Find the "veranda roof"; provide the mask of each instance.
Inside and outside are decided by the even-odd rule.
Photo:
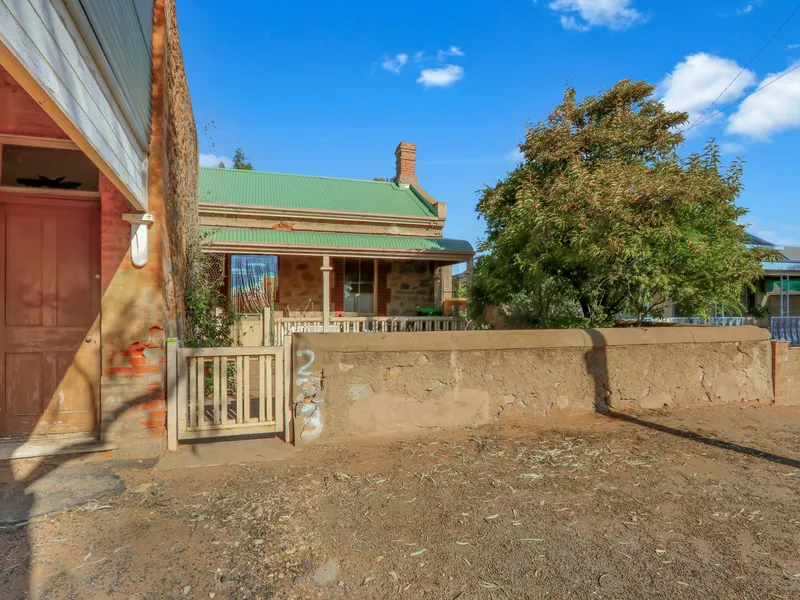
[[[464,240],[410,236],[276,230],[264,228],[203,227],[203,233],[211,244],[211,251],[241,254],[291,254],[298,255],[362,257],[397,259],[408,258],[426,259],[452,263],[464,262],[472,258],[474,252],[470,243]]]

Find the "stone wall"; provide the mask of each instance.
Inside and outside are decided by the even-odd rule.
[[[154,88],[153,105],[160,100],[163,142],[161,152],[164,210],[161,222],[166,238],[166,245],[164,259],[165,289],[167,308],[167,337],[182,337],[185,320],[184,295],[187,283],[187,250],[190,240],[196,240],[199,232],[198,207],[198,175],[199,163],[197,133],[181,50],[174,0],[156,2],[156,19],[162,18],[159,12],[159,5],[163,6],[163,63],[161,67],[154,62],[154,69],[160,68],[162,75],[162,88],[160,98]]]
[[[388,316],[415,316],[419,307],[431,307],[434,303],[434,279],[433,266],[430,261],[392,261],[392,267],[388,277],[387,283],[389,291],[389,299],[387,305]]]
[[[773,340],[773,367],[772,372],[773,378],[774,400],[776,404],[785,405],[800,405],[800,347],[791,347],[787,341]]]
[[[376,294],[377,316],[415,316],[419,307],[431,307],[434,302],[433,268],[431,261],[379,261]],[[291,256],[279,256],[278,289],[277,311],[289,310],[293,313],[321,313],[323,306],[321,257]],[[331,312],[343,312],[343,294],[339,293],[343,288],[343,261],[335,258],[332,262],[331,285]]]
[[[574,414],[598,411],[690,406],[712,402],[773,401],[769,333],[757,327],[679,327],[671,328],[538,331],[491,331],[379,334],[294,334],[293,391],[296,440],[309,441],[344,436],[411,432],[431,428],[479,425],[529,417],[542,418],[554,413]]]
[[[280,256],[278,260],[278,298],[276,302],[276,311],[280,312],[287,309],[293,313],[304,312],[319,312],[323,311],[322,265],[322,257],[292,256]]]

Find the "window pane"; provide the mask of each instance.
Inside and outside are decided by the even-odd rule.
[[[358,313],[373,313],[373,293],[366,293],[362,292],[358,297]]]
[[[357,307],[358,296],[349,289],[349,285],[345,287],[344,310],[346,312],[358,312],[358,305]]]
[[[374,282],[375,269],[373,260],[361,260],[361,282]]]
[[[2,165],[0,169],[0,184],[5,186],[92,191],[99,191],[99,170],[81,151],[23,146],[4,145],[2,151]]]
[[[345,282],[359,282],[359,263],[358,259],[344,259],[344,278]]]

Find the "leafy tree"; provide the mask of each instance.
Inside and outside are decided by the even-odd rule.
[[[624,80],[600,95],[577,102],[575,89],[567,88],[563,101],[544,122],[530,126],[520,149],[525,157],[521,165],[493,187],[483,190],[477,209],[487,222],[486,237],[480,244],[470,292],[472,316],[479,316],[488,305],[501,306],[521,323],[535,327],[594,326],[610,325],[619,312],[634,312],[640,317],[659,314],[668,298],[685,314],[708,314],[718,304],[730,311],[741,309],[742,290],[761,274],[761,261],[771,255],[764,249],[747,247],[744,227],[737,222],[747,212],[734,203],[741,190],[742,163],[737,160],[724,169],[713,139],[701,152],[682,159],[676,152],[684,139],[678,128],[688,121],[688,114],[668,111],[653,97],[654,85]]]
[[[220,161],[218,165],[218,168],[226,168],[224,161]]]
[[[374,180],[372,181],[379,182],[390,182],[394,180],[390,178],[379,177],[376,177],[372,179]]]
[[[241,147],[236,149],[233,159],[233,167],[231,168],[242,170],[253,170],[252,163],[248,161],[246,155]]]

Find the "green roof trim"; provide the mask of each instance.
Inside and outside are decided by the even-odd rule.
[[[437,214],[433,206],[411,188],[391,182],[382,182],[274,173],[255,171],[200,167],[199,182],[199,201],[221,205],[253,206],[363,213],[436,218]]]
[[[290,231],[254,228],[222,228],[202,227],[202,232],[213,243],[225,244],[223,243],[265,245],[277,245],[368,249],[453,253],[474,253],[472,246],[468,241],[445,238],[430,238],[410,236],[298,231]]]

